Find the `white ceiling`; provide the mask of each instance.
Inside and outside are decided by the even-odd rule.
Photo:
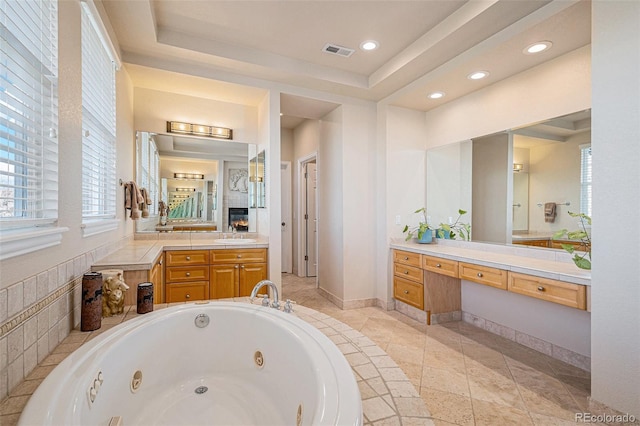
[[[229,76],[239,76],[252,81],[269,81],[376,101],[385,100],[391,104],[426,111],[590,43],[591,7],[589,0],[388,0],[319,1],[309,0],[262,1],[178,0],[101,0],[117,39],[123,60],[132,71],[133,85],[166,90],[189,91],[190,83],[183,83],[180,73],[193,75],[206,80],[212,96],[227,96],[223,100],[254,105],[264,96],[264,90],[228,83],[212,83],[210,79],[231,80]],[[283,126],[289,117],[321,118],[317,114],[333,109],[337,105],[293,96],[282,97]],[[539,55],[523,55],[522,50],[530,44],[542,40],[553,41],[553,48]],[[356,50],[349,58],[326,53],[322,50],[327,42]],[[381,44],[377,50],[368,52],[359,49],[360,42],[373,38]],[[490,71],[490,77],[479,81],[467,80],[466,75],[477,70]],[[442,100],[430,100],[425,95],[435,89],[447,93]],[[163,71],[148,72],[148,67],[172,72],[169,84]]]

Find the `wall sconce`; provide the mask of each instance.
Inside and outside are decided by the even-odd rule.
[[[174,173],[174,178],[179,179],[204,179],[204,175],[202,174],[188,173]]]
[[[181,188],[179,187],[175,189],[177,190],[175,191],[180,192],[195,192],[196,190],[196,188]]]
[[[203,136],[221,139],[225,139],[232,140],[232,129],[220,127],[195,124],[173,121],[167,121],[167,132],[199,136]]]
[[[189,198],[189,195],[184,194],[173,194],[172,197],[174,199],[184,199]]]
[[[523,164],[521,163],[514,163],[513,166],[513,171],[515,172],[519,172],[523,170]]]

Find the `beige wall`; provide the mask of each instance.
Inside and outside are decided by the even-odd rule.
[[[593,225],[592,318],[592,360],[591,395],[594,400],[603,402],[616,409],[640,417],[640,302],[639,265],[640,229],[637,225],[640,208],[640,174],[637,167],[640,162],[640,78],[640,38],[638,32],[640,17],[640,2],[628,1],[597,1],[592,2],[593,84],[592,150],[593,154]]]
[[[88,272],[91,263],[118,248],[133,235],[133,222],[125,217],[124,208],[115,209],[119,223],[116,230],[85,238],[82,234],[81,220],[81,158],[82,140],[80,19],[81,9],[79,0],[69,0],[59,4],[59,165],[59,226],[70,228],[63,235],[60,245],[5,260],[0,262],[0,400],[4,397],[49,354],[80,320],[80,286],[83,273]],[[116,75],[117,128],[116,133],[117,168],[116,179],[131,180],[134,175],[133,87],[125,68]],[[123,191],[117,190],[117,206],[123,206]]]

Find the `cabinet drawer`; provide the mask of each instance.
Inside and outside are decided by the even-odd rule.
[[[166,303],[181,302],[185,302],[197,300],[205,300],[209,299],[209,281],[202,281],[198,282],[182,283],[166,284]]]
[[[394,298],[422,310],[424,309],[424,289],[423,285],[398,277],[394,277]]]
[[[208,264],[203,266],[197,266],[167,267],[165,281],[168,283],[177,282],[196,281],[209,280],[209,268]]]
[[[252,263],[254,262],[263,263],[267,262],[267,249],[227,249],[225,250],[211,250],[211,264],[232,263]]]
[[[412,266],[405,265],[398,263],[394,263],[394,275],[405,278],[405,279],[417,282],[417,283],[422,284],[423,282],[423,272],[420,268]]]
[[[414,266],[420,268],[421,266],[421,254],[417,253],[410,252],[397,250],[394,250],[394,263],[400,263],[405,265]]]
[[[507,271],[495,268],[488,267],[460,262],[459,265],[459,277],[462,279],[506,290],[507,288]]]
[[[586,286],[558,281],[524,274],[514,273],[509,273],[508,290],[513,292],[548,301],[583,310],[586,310]]]
[[[449,276],[454,278],[458,278],[458,261],[435,257],[428,256],[424,255],[423,258],[423,269],[433,272]]]
[[[532,246],[543,247],[547,248],[550,247],[550,241],[547,239],[538,239],[536,240],[513,240],[512,243],[518,245],[523,245]]]
[[[209,264],[209,250],[172,250],[170,251],[166,251],[165,256],[166,265],[169,266],[204,265]]]

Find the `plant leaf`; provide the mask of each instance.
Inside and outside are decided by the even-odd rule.
[[[415,213],[420,213],[425,211],[425,208],[423,207],[419,209],[414,212]]]
[[[582,269],[589,270],[591,269],[591,262],[583,257],[581,257],[577,255],[575,255],[573,259],[573,260],[576,265],[577,266]]]
[[[405,226],[402,232],[405,233],[403,232],[407,232],[409,227],[407,226],[409,225],[405,225]]]
[[[561,247],[566,251],[569,253],[574,253],[575,249],[573,245],[567,244],[561,244]]]
[[[566,229],[562,229],[562,230],[555,232],[552,237],[553,239],[557,239],[563,237],[566,233],[567,235],[568,230]]]
[[[458,211],[459,215],[463,215],[467,213],[467,211],[460,209]]]

